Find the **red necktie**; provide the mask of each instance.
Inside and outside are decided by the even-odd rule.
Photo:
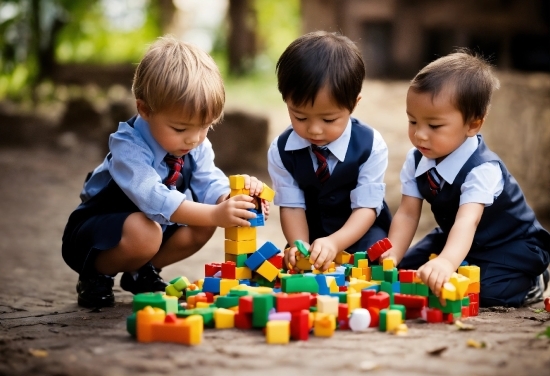
[[[182,175],[181,171],[184,163],[183,158],[174,156],[167,154],[164,159],[164,160],[169,168],[169,173],[167,177],[164,181],[165,185],[170,188],[172,187],[176,187],[178,180]]]
[[[438,173],[435,167],[434,167],[427,171],[427,178],[430,190],[433,196],[435,196],[439,193],[441,184],[442,178]]]
[[[326,148],[321,148],[315,145],[312,145],[312,150],[316,157],[318,162],[318,166],[316,171],[316,175],[321,183],[322,185],[330,176],[330,174],[328,166],[327,159],[330,153],[330,151]]]

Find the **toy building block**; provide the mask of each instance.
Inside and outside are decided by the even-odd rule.
[[[391,304],[389,308],[391,310],[397,310],[401,312],[402,320],[404,322],[406,318],[406,308],[404,305],[398,304]]]
[[[186,319],[178,319],[173,312],[166,315],[164,322],[155,322],[151,324],[152,340],[154,342],[162,342],[177,343],[189,345],[190,344],[190,326]]]
[[[235,312],[231,310],[223,308],[218,308],[214,313],[215,329],[226,329],[235,327]]]
[[[274,305],[274,300],[272,295],[263,294],[265,295],[259,295],[253,296],[253,304],[252,321],[253,327],[257,328],[261,328],[265,327],[268,321],[268,316],[270,311]]]
[[[298,250],[304,257],[309,258],[310,254],[309,251],[302,240],[296,240],[294,243],[294,244]]]
[[[229,178],[229,183],[230,189],[244,189],[245,185],[245,179],[243,175],[230,175]]]
[[[248,219],[249,224],[250,222],[251,227],[260,227],[265,225],[265,219],[263,214],[251,209],[252,212],[253,210],[256,214],[256,216],[257,217]]]
[[[290,332],[292,339],[297,340],[308,340],[309,336],[310,326],[309,322],[310,318],[310,313],[308,309],[301,310],[292,312],[291,317],[290,328]]]
[[[383,309],[380,311],[379,326],[379,331],[386,331],[391,332],[395,330],[403,321],[402,312],[398,310],[387,309]]]
[[[276,307],[277,311],[282,312],[292,312],[304,310],[309,310],[310,304],[310,294],[306,293],[296,293],[292,294],[280,293],[275,295]]]
[[[373,295],[367,298],[366,303],[366,308],[370,307],[380,309],[384,309],[389,307],[390,303],[390,298],[389,294],[382,292],[380,292],[375,295]]]
[[[298,292],[302,292],[319,293],[319,286],[315,278],[310,277],[306,277],[303,275],[292,275],[281,279],[281,290],[287,293]]]
[[[288,321],[275,320],[267,322],[266,327],[266,342],[269,344],[285,344],[289,343],[290,339],[290,322]]]
[[[472,282],[468,285],[468,289],[466,290],[466,294],[474,293],[479,294],[480,292],[480,282]]]
[[[409,295],[397,293],[394,296],[394,304],[404,305],[408,310],[412,308],[420,309],[428,305],[428,301],[427,297],[420,296],[414,295]]]
[[[414,279],[414,277],[416,274],[416,270],[399,270],[399,281],[402,283],[413,283]]]
[[[351,255],[347,252],[346,251],[342,251],[338,253],[335,259],[335,262],[338,264],[345,264],[349,263]]]
[[[370,261],[374,261],[378,259],[381,255],[392,247],[392,245],[388,238],[384,238],[373,245],[367,250],[368,258],[369,256]]]
[[[267,260],[279,254],[280,250],[271,242],[267,241],[259,248],[258,248],[257,252],[258,252]]]
[[[338,308],[339,300],[337,297],[333,297],[324,295],[321,295],[317,296],[317,312],[322,313],[332,314],[336,316],[338,316]]]
[[[128,333],[134,338],[136,338],[137,324],[137,312],[133,312],[130,316],[127,317],[126,326]]]
[[[302,257],[298,258],[297,256],[296,260],[296,264],[295,267],[303,271],[310,271],[312,268],[309,258]]]
[[[372,280],[384,281],[384,275],[383,266],[379,265],[375,265],[371,266],[371,272]]]
[[[291,312],[278,312],[273,310],[269,313],[268,317],[268,321],[286,321],[290,322],[291,320]]]
[[[190,309],[179,311],[176,315],[179,317],[185,318],[187,319],[194,315],[200,315],[203,321],[202,322],[205,327],[214,327],[214,313],[218,308],[209,307],[207,308],[200,308]]]
[[[253,252],[247,259],[245,262],[245,265],[252,270],[256,270],[267,260],[263,255],[261,252]]]
[[[396,268],[392,268],[394,269],[387,270],[383,270],[383,274],[384,276],[383,280],[387,282],[394,283],[398,281],[398,272]]]
[[[235,321],[235,328],[249,330],[247,329],[252,329],[252,314],[237,312],[234,319]]]
[[[467,290],[470,283],[470,279],[467,277],[463,275],[455,273],[454,272],[449,281],[449,282],[455,286],[457,293],[457,295],[458,299],[462,299],[465,295]]]
[[[256,227],[230,227],[225,229],[225,239],[231,239],[229,240],[239,241],[252,240],[256,239],[257,235]]]
[[[441,291],[441,297],[446,300],[450,300],[454,301],[459,299],[457,292],[457,290],[455,286],[449,282],[445,282]]]
[[[371,322],[369,326],[369,327],[374,328],[372,327],[376,328],[379,327],[380,310],[376,308],[372,307],[368,307],[364,309],[366,309],[369,311],[371,318]]]
[[[427,322],[430,323],[442,323],[443,321],[443,312],[440,310],[436,308],[431,308],[427,310]]]
[[[361,308],[361,295],[360,291],[355,293],[348,293],[347,296],[347,301],[349,312],[350,313],[357,308]]]
[[[268,261],[266,261],[255,271],[259,274],[265,278],[269,281],[273,281],[277,276],[279,272],[279,270]]]
[[[394,270],[395,266],[394,260],[390,258],[386,259],[382,260],[383,270],[386,271]]]
[[[283,255],[281,254],[277,254],[266,260],[268,261],[272,264],[278,269],[282,269],[283,267]]]
[[[235,263],[236,267],[244,267],[245,263],[248,258],[248,254],[234,255],[232,254],[226,253],[224,254],[225,258],[225,262],[226,262],[230,261]]]
[[[166,315],[165,311],[161,309],[156,307],[147,306],[142,309],[136,312],[136,320],[137,324],[136,331],[136,337],[138,342],[152,342],[153,340],[152,324],[155,322],[164,322]]]
[[[220,292],[220,283],[221,279],[219,278],[209,277],[205,277],[204,280],[203,286],[202,288],[203,292],[210,292],[214,294],[219,294]]]
[[[471,265],[467,265],[469,266],[460,266],[458,269],[458,274],[464,275],[470,279],[470,283],[476,282],[480,282],[480,268],[477,266]]]
[[[357,308],[351,312],[348,322],[349,327],[352,331],[357,332],[364,331],[370,326],[371,318],[370,312],[366,309],[361,308]]]
[[[371,296],[375,295],[377,291],[373,290],[365,289],[361,289],[360,293],[361,295],[361,306],[362,308],[366,308],[367,306],[367,299]]]
[[[132,308],[134,313],[148,306],[159,308],[167,313],[178,312],[178,299],[175,297],[167,295],[163,293],[141,293],[137,294],[133,297],[133,301]]]
[[[415,288],[415,294],[421,296],[425,296],[425,297],[429,296],[429,287],[426,285],[422,283],[415,283],[414,290]]]
[[[236,279],[221,279],[220,282],[220,289],[219,294],[222,295],[227,295],[232,288],[238,286],[240,282]]]
[[[225,253],[229,253],[234,255],[247,254],[253,253],[256,249],[256,240],[236,241],[228,239],[225,239]]]
[[[314,320],[314,335],[320,337],[330,337],[333,335],[336,328],[336,319],[334,315],[322,313],[316,313]]]
[[[209,264],[205,264],[205,277],[213,277],[217,272],[221,271],[221,263],[207,263]]]
[[[235,270],[235,279],[240,280],[248,280],[252,278],[252,270],[247,267],[237,267]]]
[[[264,183],[263,182],[263,187],[262,191],[258,196],[258,197],[267,201],[272,202],[274,198],[275,194],[275,191],[269,187]]]
[[[246,296],[241,296],[239,299],[239,312],[244,313],[252,313],[253,311],[253,297],[252,295],[248,295]]]
[[[354,264],[352,264],[356,267],[360,267],[362,268],[364,266],[360,266],[359,263],[362,260],[366,260],[367,258],[367,253],[365,252],[356,252],[354,255]]]
[[[222,263],[221,268],[221,278],[226,279],[236,279],[236,265],[234,262],[230,261],[228,262]]]
[[[548,312],[550,312],[550,297],[546,297],[548,298],[545,298],[543,303],[544,303],[545,310]]]
[[[239,303],[239,296],[225,295],[227,296],[217,296],[217,297],[214,303],[218,308],[226,308],[228,309],[232,307],[238,307]]]
[[[186,318],[186,321],[190,329],[189,334],[189,345],[198,345],[201,343],[203,335],[204,325],[203,316],[199,315],[191,315]]]

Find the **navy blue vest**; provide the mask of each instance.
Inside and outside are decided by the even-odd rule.
[[[439,194],[433,196],[430,191],[427,179],[426,173],[416,178],[418,188],[423,197],[429,202],[436,221],[444,233],[449,234],[459,208],[461,189],[468,173],[474,168],[486,162],[493,161],[498,162],[503,173],[504,181],[503,191],[493,203],[492,205],[485,207],[474,237],[472,248],[493,247],[506,243],[513,239],[532,237],[538,238],[544,245],[547,250],[550,246],[550,234],[540,226],[533,211],[528,205],[518,183],[508,171],[500,158],[486,146],[481,135],[477,135],[479,146],[460,170],[453,183],[454,184],[445,183]],[[417,149],[414,153],[416,168],[422,156]]]
[[[304,193],[306,210],[305,212],[309,230],[309,241],[312,242],[321,237],[325,237],[339,230],[345,223],[352,213],[350,196],[350,192],[356,188],[360,166],[367,161],[371,153],[373,141],[373,130],[367,125],[352,117],[352,127],[350,140],[344,161],[337,163],[329,179],[322,185],[316,175],[311,157],[308,148],[290,151],[284,151],[289,136],[293,131],[291,127],[278,137],[278,149],[283,164],[296,181]],[[385,202],[384,207],[374,223],[388,232],[391,219],[391,214]]]

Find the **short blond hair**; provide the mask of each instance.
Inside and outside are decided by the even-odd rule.
[[[217,121],[221,118],[225,101],[225,92],[222,78],[218,68],[211,56],[194,45],[178,40],[172,36],[163,36],[151,45],[135,71],[132,88],[135,98],[143,100],[153,112],[178,109],[188,111],[191,117],[198,115],[204,123]]]

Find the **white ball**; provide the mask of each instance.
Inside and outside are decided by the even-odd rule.
[[[371,322],[371,317],[370,312],[366,309],[362,308],[358,308],[353,310],[349,319],[349,326],[352,331],[365,331],[369,326]]]

